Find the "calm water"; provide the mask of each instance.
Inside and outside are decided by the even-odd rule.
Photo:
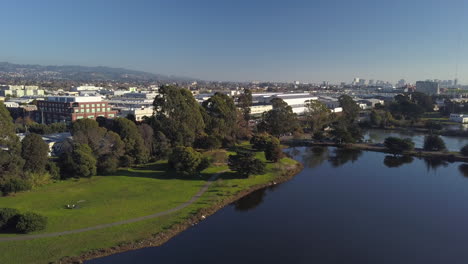
[[[468,263],[468,179],[462,172],[468,175],[468,169],[461,163],[444,163],[407,158],[395,159],[382,153],[338,150],[333,148],[295,148],[288,151],[304,164],[306,168],[291,181],[266,190],[259,191],[221,210],[204,221],[172,239],[161,247],[148,248],[127,252],[86,262],[89,263],[292,263],[394,263],[399,264],[412,263]]]
[[[425,133],[420,133],[408,131],[408,132],[404,131],[388,130],[375,129],[371,129],[364,132],[364,140],[371,140],[375,143],[383,143],[386,138],[391,136],[394,137],[407,138],[411,138],[415,143],[415,147],[422,148],[424,141]],[[441,136],[445,143],[448,150],[453,151],[458,151],[464,146],[468,143],[468,137]]]

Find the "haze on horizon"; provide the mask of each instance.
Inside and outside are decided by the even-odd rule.
[[[30,0],[19,1],[7,0],[2,2],[2,15],[0,19],[0,30],[3,38],[0,44],[0,61],[24,64],[104,66],[119,67],[156,73],[186,76],[207,80],[246,81],[251,80],[271,81],[334,82],[349,82],[355,77],[386,80],[394,82],[401,78],[412,82],[423,79],[453,79],[458,75],[459,83],[467,83],[468,61],[467,37],[462,26],[468,24],[467,7],[463,0],[442,1],[430,0],[403,1],[341,0],[315,1],[266,1],[169,0],[165,1],[95,0],[72,1],[52,0],[46,2]]]

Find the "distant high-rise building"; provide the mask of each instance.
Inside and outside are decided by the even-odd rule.
[[[454,86],[457,86],[458,84],[458,80],[456,77],[454,80]]]
[[[367,85],[366,84],[366,80],[364,79],[359,79],[358,85],[359,84],[361,86]]]
[[[404,87],[406,85],[406,81],[404,79],[400,79],[397,84],[397,87]]]
[[[376,82],[372,79],[370,79],[368,84],[370,85],[374,85],[375,83]]]
[[[354,78],[352,84],[353,85],[358,85],[360,81],[360,78]]]
[[[439,83],[431,81],[417,81],[416,84],[416,90],[417,92],[421,92],[429,95],[438,94],[440,93],[439,87]]]

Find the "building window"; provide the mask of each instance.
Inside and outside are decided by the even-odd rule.
[[[101,109],[99,108],[96,109],[97,112],[101,112]]]
[[[77,119],[83,119],[83,116],[77,116]]]
[[[85,111],[85,109],[81,109],[81,113],[84,113]]]
[[[107,108],[107,111],[111,111],[111,108]]]
[[[108,117],[114,117],[114,114],[108,114]]]
[[[94,115],[92,115],[88,116],[89,119],[93,119],[94,117]]]
[[[91,109],[92,113],[95,113],[95,109],[93,108]]]
[[[95,107],[95,104],[90,105],[93,107]]]

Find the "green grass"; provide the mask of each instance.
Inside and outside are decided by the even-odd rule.
[[[49,217],[47,229],[36,233],[56,232],[81,228],[133,218],[167,210],[189,200],[206,183],[206,179],[211,175],[228,169],[227,165],[213,166],[203,171],[203,178],[195,179],[183,179],[172,173],[167,171],[165,161],[138,168],[120,170],[115,176],[97,176],[90,179],[70,180],[54,183],[29,192],[20,193],[10,197],[0,197],[0,207],[9,207],[16,208],[22,211],[32,211]],[[34,239],[25,241],[0,242],[0,263],[45,263],[57,260],[65,256],[76,256],[93,249],[108,248],[119,244],[149,237],[170,227],[174,224],[182,222],[200,209],[209,206],[238,192],[259,184],[263,184],[273,180],[279,176],[283,166],[291,166],[297,162],[288,158],[283,158],[278,164],[267,163],[267,172],[263,175],[258,175],[245,179],[237,177],[236,173],[228,171],[222,174],[220,179],[212,185],[208,191],[192,205],[172,214],[139,222],[59,237]],[[64,208],[69,203],[79,204],[80,208],[72,210]],[[255,154],[258,158],[265,160],[263,152]],[[21,236],[13,234],[2,234],[1,237],[10,236]],[[85,202],[76,203],[81,200]]]

